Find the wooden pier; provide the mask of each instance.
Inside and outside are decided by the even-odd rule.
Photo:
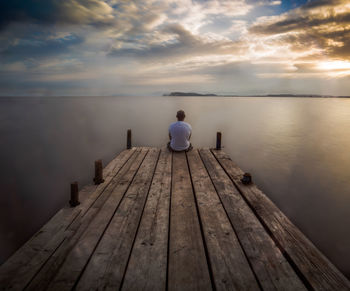
[[[97,176],[100,184],[85,186],[70,202],[77,207],[68,206],[62,209],[4,264],[0,268],[0,288],[4,290],[212,290],[350,290],[350,283],[253,183],[245,185],[241,181],[243,173],[222,150],[196,149],[186,153],[172,153],[162,148],[132,148],[130,143],[130,148],[120,153],[103,171],[103,180],[99,169]]]

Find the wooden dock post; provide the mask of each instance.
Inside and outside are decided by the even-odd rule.
[[[72,183],[71,184],[71,200],[69,202],[72,208],[73,207],[74,207],[80,204],[79,200],[78,183],[79,182],[74,182]]]
[[[216,150],[221,150],[221,139],[222,135],[221,132],[217,132],[216,143]]]
[[[252,182],[252,177],[250,173],[244,173],[243,178],[242,176],[241,182],[246,185],[251,184]]]
[[[102,160],[100,159],[95,161],[95,178],[93,179],[96,185],[103,183],[104,181],[103,177],[103,173]]]
[[[131,140],[132,136],[131,129],[128,129],[127,134],[127,149],[131,149],[132,147],[132,142]]]

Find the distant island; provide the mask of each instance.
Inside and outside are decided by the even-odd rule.
[[[169,94],[163,94],[163,96],[217,96],[219,95],[213,94],[203,94],[191,92],[172,92]]]
[[[257,94],[245,95],[229,95],[227,94],[221,95],[209,93],[210,94],[204,94],[193,92],[172,92],[168,94],[163,94],[163,96],[206,96],[227,97],[299,97],[320,98],[350,98],[350,96],[337,96],[329,95],[309,94],[265,94],[261,95]]]

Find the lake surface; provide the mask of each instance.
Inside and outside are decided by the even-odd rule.
[[[125,148],[127,128],[131,128],[133,132],[133,146],[161,146],[166,144],[169,124],[175,120],[176,110],[183,109],[186,113],[186,119],[193,127],[192,144],[196,147],[214,147],[217,130],[223,133],[223,148],[243,170],[252,173],[254,181],[339,269],[350,278],[350,152],[350,99],[310,98],[210,97],[77,97],[17,98],[0,98],[0,190],[0,264],[23,243],[69,200],[70,182],[77,180],[80,185],[91,183],[94,172],[94,161],[102,157],[104,165]]]

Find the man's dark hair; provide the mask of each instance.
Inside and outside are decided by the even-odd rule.
[[[181,121],[184,120],[185,116],[185,112],[183,110],[179,110],[178,112],[177,110],[177,114],[176,117],[179,118],[177,119]]]

